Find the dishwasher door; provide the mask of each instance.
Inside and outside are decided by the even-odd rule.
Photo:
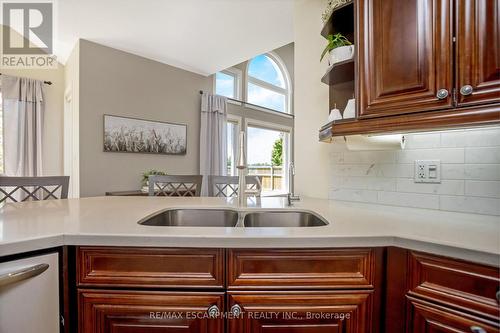
[[[53,253],[0,263],[0,333],[56,333],[60,331],[59,318],[59,277],[58,254]]]

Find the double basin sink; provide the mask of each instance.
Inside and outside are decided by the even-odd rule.
[[[169,209],[137,222],[142,225],[153,226],[186,227],[236,227],[240,226],[249,227],[315,227],[324,226],[328,224],[324,219],[312,213],[304,211],[283,210],[263,211],[251,211],[241,212],[229,209]]]

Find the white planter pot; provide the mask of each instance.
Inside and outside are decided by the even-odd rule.
[[[354,45],[349,45],[345,46],[342,46],[334,49],[330,51],[329,56],[329,62],[330,66],[336,63],[348,60],[353,58],[354,54]]]

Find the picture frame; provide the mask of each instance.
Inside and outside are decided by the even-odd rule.
[[[172,155],[185,155],[187,152],[187,125],[175,123],[143,119],[124,116],[120,116],[105,114],[103,117],[103,152],[110,152],[133,153],[151,154]]]

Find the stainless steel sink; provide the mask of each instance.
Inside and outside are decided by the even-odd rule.
[[[239,215],[237,211],[222,209],[172,209],[164,211],[140,221],[138,223],[142,225],[152,226],[191,227],[235,227],[238,221]]]
[[[258,212],[250,212],[245,215],[243,223],[245,227],[313,227],[324,226],[329,223],[317,215],[308,212],[296,211],[260,211]]]

